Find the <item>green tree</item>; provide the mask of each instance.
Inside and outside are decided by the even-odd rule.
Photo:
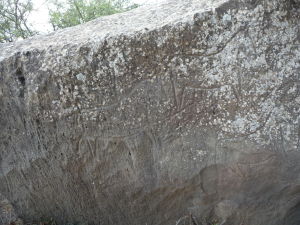
[[[137,7],[137,4],[129,5],[129,0],[67,0],[65,4],[60,0],[56,0],[53,2],[54,8],[49,10],[50,18],[50,22],[52,25],[54,30],[73,26],[87,22],[94,19],[98,17],[109,15],[121,12]]]
[[[0,42],[11,42],[19,38],[24,39],[37,33],[31,29],[28,23],[28,17],[30,13],[33,9],[33,6],[31,0],[0,0]]]

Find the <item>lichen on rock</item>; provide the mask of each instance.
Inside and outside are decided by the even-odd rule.
[[[205,0],[176,1],[168,0],[159,4],[143,6],[128,12],[97,19],[85,24],[19,42],[0,44],[0,192],[13,206],[18,216],[26,221],[35,220],[41,217],[54,218],[60,224],[86,221],[91,224],[172,224],[190,214],[199,221],[205,218],[222,220],[225,224],[270,225],[298,225],[300,221],[299,211],[300,159],[300,89],[299,82],[300,60],[300,9],[298,1],[284,0],[240,0]]]

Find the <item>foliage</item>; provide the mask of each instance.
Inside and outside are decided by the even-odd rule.
[[[54,30],[73,26],[87,22],[101,16],[109,15],[121,12],[137,7],[137,5],[129,5],[129,0],[68,0],[65,4],[60,0],[53,0],[54,9],[49,9],[50,15],[50,22],[52,25]]]
[[[35,34],[36,33],[29,26],[28,21],[28,17],[30,13],[33,9],[32,0],[0,0],[0,42],[11,42],[19,38],[24,39]]]

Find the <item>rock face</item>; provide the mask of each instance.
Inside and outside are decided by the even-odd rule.
[[[174,0],[155,5],[142,7],[125,13],[98,19],[89,23],[20,42],[0,45],[0,194],[6,203],[14,207],[14,218],[21,217],[25,222],[45,218],[53,218],[60,224],[82,222],[107,225],[173,225],[187,222],[189,215],[199,224],[214,220],[221,224],[242,225],[300,225],[300,2],[293,0]]]

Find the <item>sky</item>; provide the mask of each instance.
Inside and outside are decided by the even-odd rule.
[[[37,30],[42,33],[46,33],[52,31],[52,29],[48,21],[49,21],[48,11],[47,6],[47,1],[49,0],[32,0],[32,1],[34,5],[34,10],[31,14],[29,18],[29,23],[32,24],[33,28],[36,30]],[[159,0],[130,0],[133,2],[131,3],[143,4],[152,2],[155,3],[161,1]]]

